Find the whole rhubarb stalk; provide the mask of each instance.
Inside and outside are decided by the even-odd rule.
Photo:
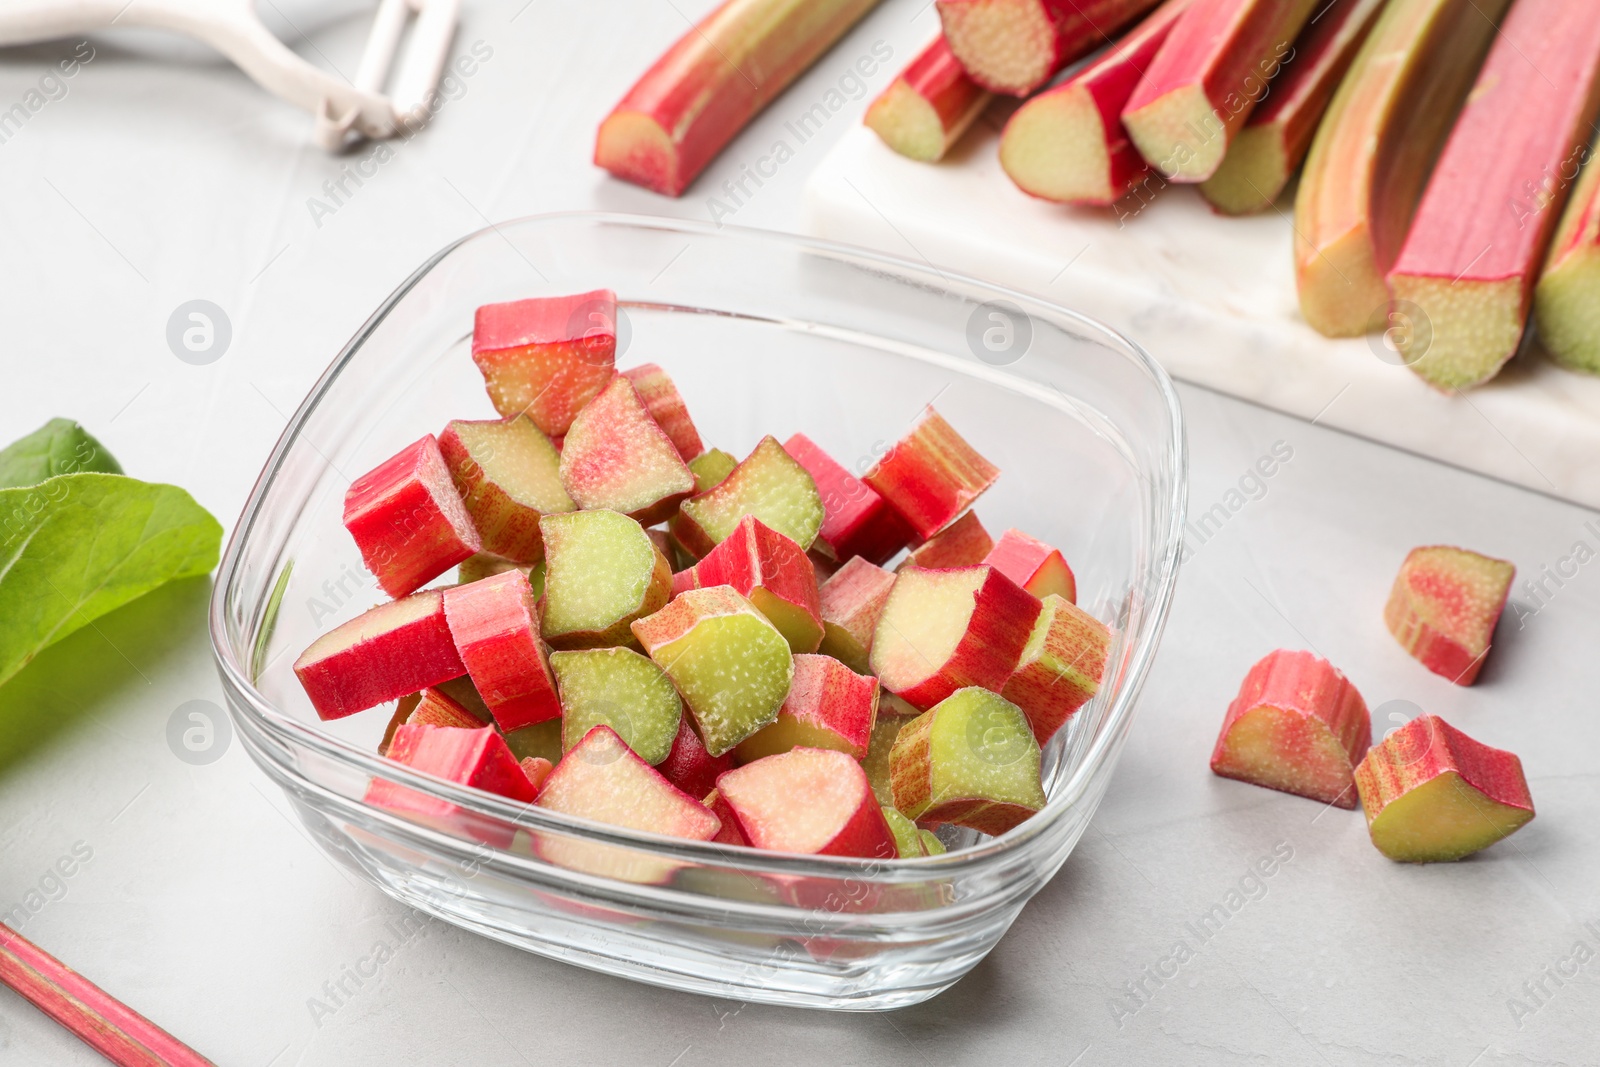
[[[1294,225],[1296,278],[1302,312],[1309,324],[1327,336],[1360,336],[1384,317],[1390,299],[1384,277],[1398,253],[1435,160],[1509,0],[1390,0],[1339,88],[1312,143],[1296,199]]]
[[[1600,167],[1590,162],[1568,206],[1552,246],[1551,254],[1535,293],[1536,325],[1545,347],[1553,357],[1566,366],[1591,373],[1600,373],[1600,303],[1594,296],[1600,292]]]
[[[1519,348],[1532,305],[1533,287],[1571,186],[1561,175],[1575,171],[1587,148],[1600,107],[1600,21],[1593,0],[1520,0],[1510,11],[1447,144],[1388,280],[1394,299],[1420,307],[1422,328],[1404,333],[1400,348],[1412,370],[1434,387],[1452,391],[1492,379]]]
[[[0,924],[0,980],[118,1067],[213,1067],[212,1063],[87,980],[4,924]]]
[[[1068,80],[1026,102],[1008,121],[1000,143],[1000,164],[1022,191],[1050,201],[1098,205],[1112,204],[1148,175],[1150,168],[1129,137],[1120,116],[1138,82],[1167,39],[1171,29],[1192,0],[1168,0],[1131,33],[1109,49],[1105,55]]]
[[[1196,0],[1175,26],[1128,101],[1122,117],[1132,139],[1151,166],[1174,182],[1200,182],[1212,176],[1221,164],[1227,150],[1292,52],[1292,43],[1312,14],[1318,0]]]
[[[728,0],[682,37],[645,73],[601,124],[596,143],[594,162],[614,175],[665,195],[678,196],[719,151],[757,114],[875,5],[879,0]]]
[[[924,49],[868,108],[863,121],[892,149],[903,156],[925,162],[936,162],[956,143],[993,96],[969,77],[942,35]]]
[[[1125,26],[1155,6],[1160,0],[937,0],[944,36],[957,59],[980,86],[999,93],[1025,97],[1048,82],[1063,67],[1110,41]]]
[[[1331,100],[1387,0],[1335,0],[1328,8],[1318,13],[1296,41],[1294,55],[1229,148],[1217,173],[1200,185],[1200,192],[1215,209],[1226,215],[1246,215],[1267,209],[1278,198],[1303,160]]]

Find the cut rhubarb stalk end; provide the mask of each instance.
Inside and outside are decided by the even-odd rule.
[[[793,664],[788,642],[772,623],[747,599],[725,585],[684,592],[658,612],[634,623],[633,631],[653,661],[667,673],[684,700],[709,755],[722,756],[750,735],[775,721],[792,682]]]
[[[452,421],[439,439],[439,448],[481,540],[483,551],[523,565],[542,560],[543,550],[537,522],[543,514],[572,511],[578,507],[563,487],[559,473],[560,453],[529,417],[520,415],[501,421]]]
[[[473,583],[446,589],[443,594],[446,617],[452,637],[473,684],[502,730],[510,731],[559,716],[563,712],[539,630],[535,597],[527,578],[519,571],[514,570]]]
[[[918,858],[928,854],[924,850],[920,831],[914,822],[890,805],[882,808],[882,814],[891,832],[899,858]]]
[[[556,439],[565,434],[579,411],[615,377],[616,306],[614,293],[607,289],[567,296],[539,298],[483,306],[477,309],[471,356],[483,374],[493,407],[504,417],[526,413],[543,432]]]
[[[1210,761],[1211,770],[1218,775],[1352,809],[1357,802],[1352,770],[1371,744],[1370,716],[1364,700],[1343,674],[1325,660],[1308,652],[1276,651],[1259,661],[1247,675],[1236,698],[1229,707]]]
[[[1403,862],[1441,862],[1459,860],[1510,835],[1534,817],[1534,808],[1518,756],[1481,744],[1430,714],[1412,720],[1372,747],[1353,774],[1374,846],[1388,858]]]
[[[413,693],[467,673],[448,629],[441,592],[435,590],[379,605],[317,639],[297,660],[292,668],[322,720],[338,719]]]
[[[458,584],[468,584],[513,570],[521,572],[528,580],[535,599],[543,595],[545,564],[543,560],[532,564],[523,564],[489,553],[479,553],[460,564],[457,570]],[[541,554],[543,549],[541,536]]]
[[[862,478],[908,521],[917,537],[927,540],[955,521],[999,477],[1000,470],[983,457],[930,406],[908,432]]]
[[[1076,593],[1075,576],[1060,551],[1015,529],[1008,529],[981,562],[994,567],[1035,596],[1041,598],[1054,594],[1071,603],[1075,603]]]
[[[631,622],[659,610],[670,598],[672,580],[670,568],[645,531],[632,519],[613,511],[597,510],[547,516],[540,522],[546,549],[546,571],[541,623],[544,639],[558,649],[596,648],[632,644]]]
[[[553,764],[559,762],[564,754],[561,741],[561,719],[552,719],[507,733],[505,738],[514,755],[520,760],[535,758],[545,759]]]
[[[1473,685],[1490,648],[1493,632],[1505,606],[1516,569],[1512,563],[1451,546],[1429,546],[1413,549],[1402,564],[1383,615],[1389,631],[1409,654],[1433,672],[1459,685]]]
[[[670,528],[687,549],[699,558],[732,535],[746,515],[753,515],[770,528],[790,538],[803,549],[809,549],[820,531],[825,512],[817,486],[811,475],[772,437],[767,435],[738,466],[713,487],[684,501]]]
[[[720,484],[738,465],[737,458],[725,451],[713,448],[688,461],[688,465],[695,479],[695,494],[701,494]]]
[[[396,598],[405,596],[483,549],[476,529],[458,493],[436,439],[431,434],[410,445],[372,471],[355,480],[344,495],[343,521],[361,552],[363,562],[387,594]]]
[[[840,563],[861,555],[871,563],[882,564],[912,541],[915,536],[909,525],[878,493],[853,475],[806,436],[796,433],[782,446],[812,477],[822,502],[825,515],[814,547]]]
[[[618,177],[667,196],[679,196],[707,164],[758,113],[878,2],[874,0],[815,0],[806,4],[785,0],[728,0],[686,33],[639,79],[598,128],[594,162]]]
[[[1121,116],[1129,134],[1148,163],[1161,174],[1176,182],[1200,182],[1212,176],[1219,168],[1230,145],[1292,52],[1292,43],[1315,10],[1317,0],[1198,0],[1183,14],[1133,92]]]
[[[695,730],[689,716],[683,716],[667,758],[656,768],[673,784],[691,796],[704,796],[713,790],[718,776],[734,766],[732,753],[717,757],[710,756]],[[707,806],[712,807],[708,799]]]
[[[984,109],[992,95],[970,78],[952,52],[942,34],[926,47],[869,106],[863,120],[891,149],[908,158],[933,163],[942,158]]]
[[[1319,11],[1295,43],[1294,56],[1271,84],[1270,91],[1235,138],[1216,173],[1200,185],[1200,192],[1215,209],[1226,215],[1245,215],[1265,210],[1276,201],[1304,159],[1316,130],[1333,96],[1371,30],[1387,0],[1336,0],[1325,9]]]
[[[986,89],[1024,97],[1046,84],[1059,69],[1102,45],[1124,27],[1153,7],[1159,0],[937,0],[945,40],[970,76]]]
[[[896,570],[914,567],[933,569],[944,569],[982,565],[995,548],[995,542],[974,512],[968,511],[941,532],[912,548]]]
[[[1129,35],[1112,46],[1105,55],[1059,85],[1029,100],[1009,118],[1001,138],[1000,158],[1003,169],[1024,192],[1050,201],[1094,205],[1112,205],[1148,175],[1149,167],[1129,137],[1120,115],[1144,71],[1149,67],[1180,14],[1189,6],[1190,0],[1168,0]]]
[[[478,729],[490,724],[490,720],[481,719],[438,687],[430,687],[420,692],[401,699],[378,747],[378,754],[385,756],[400,725],[410,724],[469,729]]]
[[[519,761],[519,765],[537,793],[555,766],[549,759],[539,757],[528,757]]]
[[[895,580],[894,575],[856,556],[824,583],[819,590],[819,604],[824,632],[818,651],[839,660],[853,671],[863,674],[870,672],[869,658],[873,635]]]
[[[811,748],[802,748],[770,756],[720,775],[716,790],[733,814],[740,831],[752,847],[803,854],[891,858],[899,856],[891,832],[860,765],[843,752]]]
[[[659,365],[648,363],[621,372],[631,382],[648,411],[677,449],[680,456],[686,463],[706,450],[683,399],[674,382]]]
[[[981,566],[947,570],[908,569],[898,575],[873,637],[870,665],[884,687],[919,709],[930,708],[962,687],[979,686],[998,693],[1015,672],[1043,605],[994,568]]]
[[[875,720],[879,687],[877,679],[860,675],[833,658],[824,655],[804,654],[795,656],[792,686],[774,722],[740,743],[736,751],[737,762],[747,763],[799,747],[841,751],[860,761],[867,755]]]
[[[1300,306],[1308,324],[1327,336],[1358,336],[1368,332],[1391,298],[1384,279],[1404,241],[1426,181],[1509,0],[1390,0],[1341,83],[1311,145],[1295,204],[1295,263]]]
[[[1001,697],[984,689],[966,688],[955,693],[901,728],[890,755],[891,790],[895,808],[920,823],[953,823],[993,835],[1006,833],[1046,804],[1040,778],[1041,753],[1023,711]]]
[[[1043,607],[1021,654],[1019,664],[1000,693],[1023,710],[1040,745],[1044,745],[1099,691],[1107,664],[1113,634],[1106,625],[1058,595],[1048,594],[1042,599]]]
[[[1535,291],[1535,315],[1537,328],[1545,349],[1560,363],[1572,369],[1600,375],[1600,302],[1592,297],[1600,288],[1600,167],[1590,161],[1566,209],[1543,274]]]
[[[815,570],[803,549],[796,542],[773,530],[751,514],[743,518],[733,533],[692,568],[674,574],[673,587],[675,594],[690,589],[725,585],[745,596],[780,630],[795,653],[815,652],[824,635]]]
[[[626,647],[554,653],[550,659],[560,691],[563,712],[562,741],[564,750],[569,751],[597,725],[609,726],[644,762],[655,766],[668,758],[682,722],[682,703],[670,680],[653,661]]]
[[[1548,0],[1511,7],[1435,170],[1388,281],[1395,299],[1417,306],[1428,328],[1399,334],[1405,363],[1428,383],[1444,391],[1465,388],[1490,380],[1518,350],[1531,308],[1533,288],[1570,189],[1570,174],[1587,152],[1600,104],[1600,21],[1591,0]]]
[[[625,514],[647,526],[664,520],[676,511],[679,503],[695,491],[695,479],[670,438],[651,416],[629,378],[617,377],[578,414],[564,440],[559,463],[561,481],[573,499],[584,509],[607,509]]]

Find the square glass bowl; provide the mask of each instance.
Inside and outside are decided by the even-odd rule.
[[[886,1009],[922,1001],[950,986],[991,950],[1032,895],[1060,868],[1105,792],[1167,614],[1179,560],[1186,458],[1178,402],[1167,375],[1133,343],[1085,317],[1028,296],[871,252],[770,233],[653,218],[568,214],[522,219],[475,233],[438,254],[391,295],[331,366],[290,421],[231,536],[211,604],[210,632],[234,723],[255,762],[279,785],[323,849],[395,898],[434,916],[542,955],[642,981],[739,1000],[842,1009]],[[413,772],[375,754],[391,709],[379,707],[333,723],[320,723],[290,668],[317,635],[383,600],[340,520],[349,481],[449,419],[495,417],[469,352],[474,309],[486,303],[606,287],[619,294],[618,366],[656,361],[675,378],[707,443],[743,457],[763,435],[804,431],[851,470],[864,471],[931,403],[1004,473],[979,503],[992,529],[1015,526],[1062,548],[1077,572],[1079,604],[1118,629],[1102,690],[1044,750],[1045,809],[999,838],[945,828],[949,855],[902,861],[797,856],[693,842],[568,818]],[[364,802],[375,775],[414,790],[433,814],[409,817]]]

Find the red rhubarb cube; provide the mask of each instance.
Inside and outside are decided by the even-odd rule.
[[[450,634],[440,591],[432,590],[380,605],[318,638],[295,662],[293,669],[321,719],[335,719],[409,695],[466,673]]]
[[[385,592],[394,597],[404,597],[483,549],[480,539],[455,486],[436,440],[430,433],[351,484],[344,497],[343,522],[355,540],[366,565]]]
[[[527,577],[520,570],[511,570],[472,583],[445,590],[443,600],[449,629],[466,670],[501,729],[507,732],[560,716],[561,706],[540,633],[534,595]]]
[[[526,412],[546,435],[564,436],[578,412],[615,376],[616,316],[615,295],[608,289],[565,296],[538,298],[487,305],[477,308],[471,354],[483,375],[491,401],[503,418]]]
[[[673,576],[674,596],[690,589],[727,585],[746,597],[774,624],[796,653],[816,651],[824,635],[815,571],[805,552],[791,539],[769,528],[753,515],[745,515],[733,533],[694,566]]]
[[[649,413],[676,447],[681,457],[686,463],[705,451],[705,447],[688,411],[686,403],[673,381],[661,367],[653,363],[647,363],[621,372],[630,380]]]
[[[862,479],[888,501],[911,525],[917,536],[927,540],[953,522],[998,478],[1000,472],[930,407],[904,438],[894,445]]]
[[[1490,648],[1493,633],[1504,608],[1515,573],[1513,564],[1449,545],[1414,548],[1404,562],[1394,584],[1384,615],[1388,629],[1407,652],[1430,670],[1460,685],[1473,685]]]
[[[914,533],[906,522],[876,491],[854,476],[805,435],[796,433],[782,446],[813,478],[824,507],[823,523],[814,547],[825,550],[834,559],[842,563],[859,555],[874,564],[882,564],[914,539]]]
[[[995,567],[1029,592],[1041,598],[1051,594],[1058,595],[1069,602],[1075,603],[1076,586],[1073,572],[1060,551],[1016,529],[1008,529],[983,561]]]

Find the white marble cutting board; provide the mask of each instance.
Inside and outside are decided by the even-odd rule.
[[[1107,322],[1143,345],[1176,377],[1307,419],[1592,507],[1600,507],[1600,380],[1559,369],[1532,346],[1494,381],[1464,395],[1444,396],[1426,387],[1385,348],[1381,336],[1332,342],[1313,331],[1299,315],[1293,284],[1291,206],[1246,220],[1216,217],[1192,189],[1170,187],[1138,211],[1075,209],[1036,200],[1020,192],[998,167],[996,129],[981,124],[943,164],[926,165],[898,157],[863,127],[848,133],[816,171],[807,186],[806,223],[817,236],[881,250],[1038,294]]]

